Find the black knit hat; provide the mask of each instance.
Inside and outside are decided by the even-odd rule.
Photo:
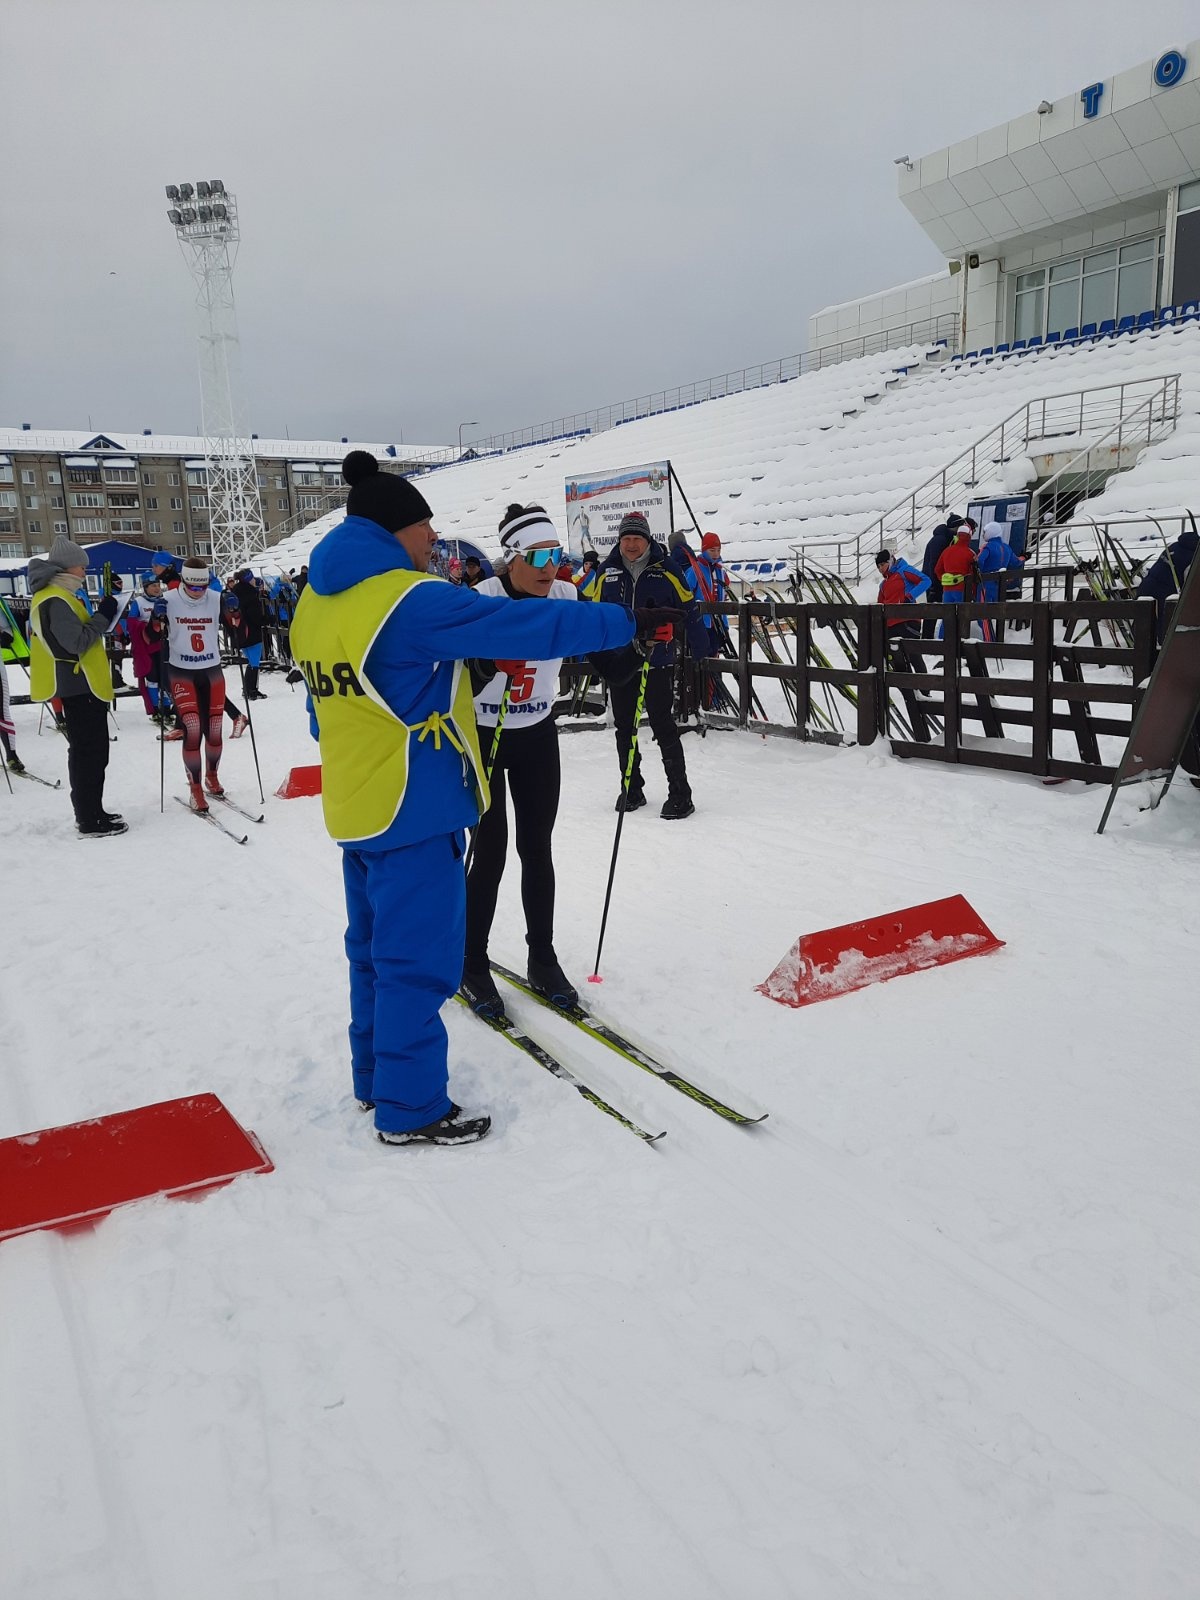
[[[432,511],[422,494],[406,479],[396,474],[380,472],[378,460],[369,452],[358,450],[348,453],[342,464],[342,477],[351,486],[346,508],[348,515],[362,517],[377,523],[390,533],[395,533],[411,525],[432,518]]]
[[[634,511],[625,514],[621,519],[618,530],[618,538],[630,535],[635,535],[649,542],[653,539],[648,521],[644,514]]]

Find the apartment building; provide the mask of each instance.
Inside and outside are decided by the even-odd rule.
[[[0,560],[18,561],[47,548],[55,536],[63,533],[82,545],[111,537],[184,556],[211,556],[203,439],[152,434],[48,432],[0,427]],[[387,470],[402,473],[447,455],[445,447],[327,441],[254,440],[261,510],[270,545],[344,502],[346,492],[339,466],[349,449],[371,450]]]

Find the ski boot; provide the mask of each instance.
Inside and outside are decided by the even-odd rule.
[[[231,737],[235,738],[240,738],[245,732],[248,726],[248,718],[242,713],[235,718],[231,733]]]
[[[486,966],[480,970],[464,969],[459,987],[459,991],[475,1013],[486,1021],[503,1021],[506,1015],[503,1001],[490,971]]]
[[[568,1010],[578,1004],[578,993],[565,976],[556,958],[549,961],[538,961],[530,955],[528,966],[528,979],[530,987],[537,993],[561,1009]]]
[[[206,772],[204,779],[204,787],[210,795],[220,798],[224,796],[225,792],[219,780],[218,774],[214,769]]]
[[[401,1132],[377,1130],[377,1140],[388,1145],[417,1145],[424,1144],[448,1146],[476,1142],[484,1138],[490,1130],[491,1118],[487,1115],[464,1116],[460,1107],[452,1104],[451,1109],[445,1117],[420,1129]]]
[[[188,787],[189,791],[189,804],[191,809],[201,814],[208,814],[209,808],[201,783],[189,781]]]
[[[627,795],[623,789],[618,795],[614,809],[617,812],[631,812],[646,806],[647,802],[643,785],[637,784],[630,787]]]
[[[689,790],[673,794],[669,794],[660,811],[660,818],[668,820],[680,820],[693,814],[696,809]]]
[[[23,762],[15,751],[11,751],[7,758],[7,765],[10,770],[19,774],[26,770]]]

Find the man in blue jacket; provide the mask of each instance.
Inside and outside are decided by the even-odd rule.
[[[1018,568],[1024,565],[1024,558],[1013,551],[1005,536],[1005,527],[1001,524],[992,520],[983,527],[983,539],[977,559],[977,568],[981,578],[980,600],[987,603],[996,603],[1000,597],[1000,573],[1010,568]]]
[[[350,967],[350,1042],[355,1096],[364,1110],[374,1110],[377,1135],[386,1144],[461,1144],[481,1139],[491,1127],[487,1115],[464,1116],[447,1094],[447,1037],[439,1013],[462,979],[465,927],[464,830],[476,824],[489,799],[465,657],[513,660],[565,657],[627,646],[636,632],[632,612],[615,605],[521,605],[448,583],[428,572],[436,540],[429,506],[414,484],[383,471],[368,452],[353,451],[342,465],[350,489],[346,518],[315,547],[292,627],[292,650],[308,685],[313,724],[322,752],[324,817],[329,834],[342,846],[348,922],[345,945]]]
[[[659,816],[671,820],[686,818],[695,811],[680,734],[672,713],[676,633],[687,631],[693,655],[701,657],[708,655],[708,642],[693,598],[673,561],[653,538],[646,517],[637,511],[625,514],[618,527],[618,542],[601,567],[590,596],[637,609],[654,608],[677,614],[673,623],[667,622],[658,630],[649,659],[644,707],[659,747],[668,783],[668,795]],[[631,749],[641,672],[634,672],[623,681],[611,681],[610,687],[622,779]],[[646,804],[639,748],[627,793],[618,794],[617,809],[636,810]]]

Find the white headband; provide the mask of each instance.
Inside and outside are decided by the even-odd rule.
[[[499,539],[506,550],[523,554],[533,547],[551,540],[559,542],[559,533],[545,511],[537,510],[520,513],[502,526]]]

